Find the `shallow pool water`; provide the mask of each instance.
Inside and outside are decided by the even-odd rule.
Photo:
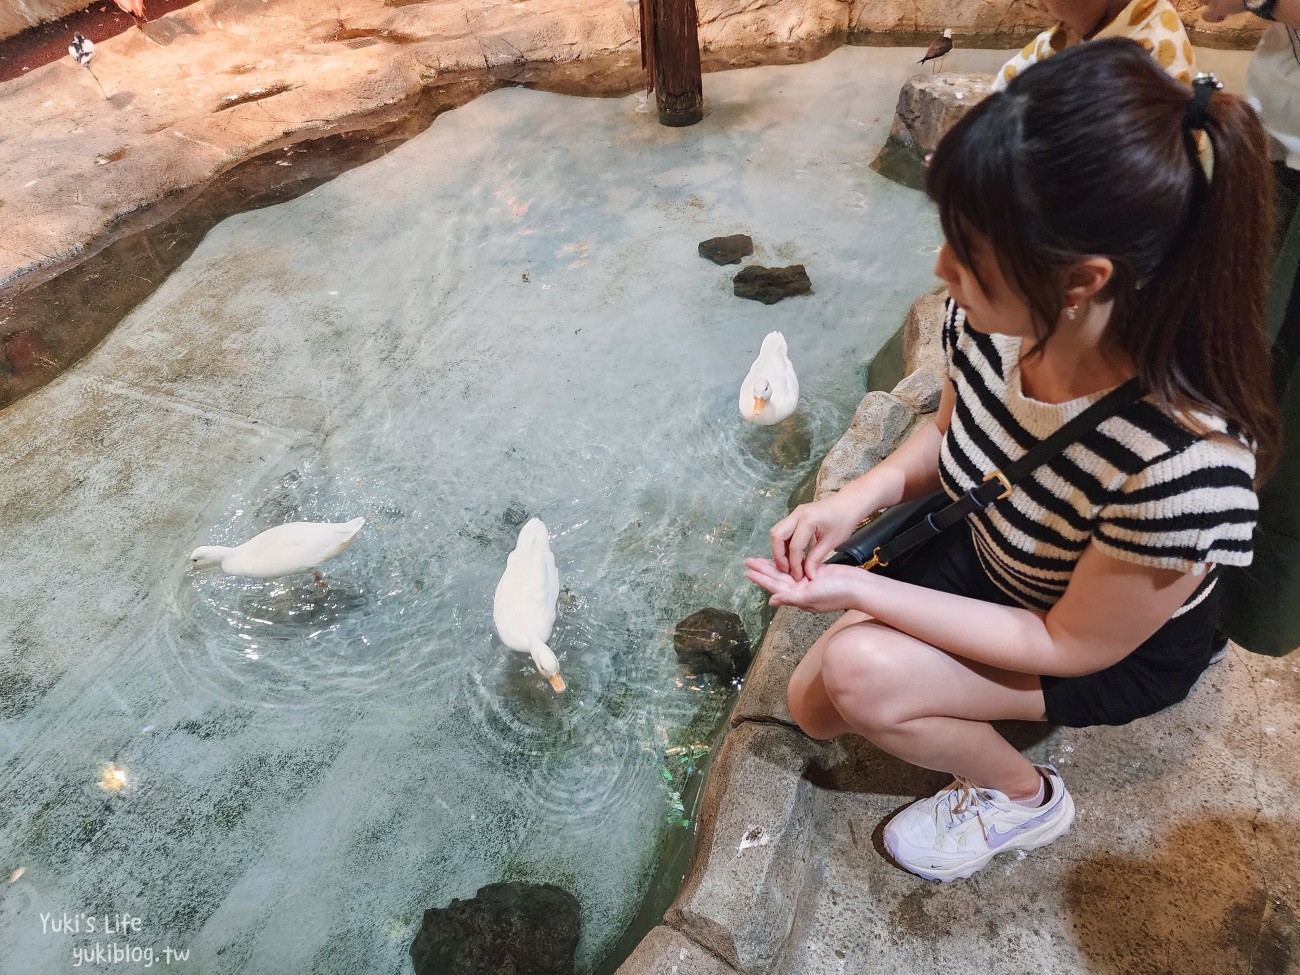
[[[684,674],[671,648],[674,623],[704,605],[736,611],[756,638],[761,597],[743,578],[742,556],[760,551],[791,490],[842,431],[865,387],[865,364],[931,282],[938,227],[924,199],[869,170],[916,52],[852,47],[814,64],[708,76],[709,118],[687,130],[661,128],[636,99],[592,100],[501,90],[445,115],[407,145],[292,202],[229,219],[78,368],[0,414],[0,728],[0,867],[26,872],[0,893],[0,972],[61,971],[101,935],[52,931],[41,917],[127,911],[143,923],[118,942],[188,951],[177,972],[399,973],[423,911],[501,879],[549,880],[575,893],[583,908],[579,971],[596,969],[636,912],[665,834],[693,826],[680,801],[693,754],[734,691]],[[553,643],[570,689],[557,697],[524,656],[504,649],[491,629],[492,592],[521,523],[534,514],[547,522],[563,585]],[[306,577],[267,583],[186,572],[186,554],[198,544],[233,544],[284,520],[345,520],[368,518],[358,543],[327,568],[324,593]],[[799,415],[776,429],[747,427],[737,415],[739,383],[769,330],[784,331],[803,386]],[[733,273],[697,257],[699,240],[740,231],[756,239],[755,264],[805,264],[815,292],[768,307],[732,296]],[[126,787],[110,794],[98,784],[109,765],[125,770]]]

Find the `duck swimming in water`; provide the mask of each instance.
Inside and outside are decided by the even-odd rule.
[[[325,584],[318,567],[341,553],[352,544],[366,520],[362,516],[343,523],[294,522],[274,527],[235,547],[203,546],[195,549],[190,556],[190,565],[196,569],[219,567],[225,574],[263,579],[273,579],[313,570],[317,587],[324,590]]]

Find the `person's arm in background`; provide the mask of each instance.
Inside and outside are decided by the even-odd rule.
[[[1242,0],[1209,0],[1203,5],[1202,18],[1208,23],[1217,23],[1234,14],[1246,12]],[[1286,26],[1300,29],[1300,0],[1278,0],[1272,14],[1273,19]]]

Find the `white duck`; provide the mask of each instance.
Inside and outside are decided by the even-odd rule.
[[[556,692],[564,691],[566,685],[559,673],[557,658],[546,642],[550,637],[556,614],[556,603],[559,591],[559,576],[549,543],[547,528],[541,520],[534,516],[521,529],[515,549],[508,555],[506,568],[495,590],[493,613],[495,627],[503,643],[513,650],[530,654],[539,672],[546,677]]]
[[[742,417],[749,422],[761,425],[774,425],[789,417],[795,410],[799,397],[799,381],[788,355],[787,344],[781,332],[773,331],[764,338],[759,355],[751,367],[740,389],[739,407]]]
[[[355,539],[365,521],[362,516],[343,523],[294,522],[274,527],[235,547],[203,546],[195,549],[190,557],[191,566],[199,570],[218,566],[226,574],[264,579],[272,579],[313,570],[317,587],[323,589],[326,585],[317,567],[343,552]]]

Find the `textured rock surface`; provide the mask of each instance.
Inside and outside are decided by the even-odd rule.
[[[1012,35],[1019,36],[1041,30],[1051,23],[1051,18],[1034,4],[1018,0],[986,0],[977,4],[957,0],[853,0],[849,18],[849,29],[858,34],[881,33],[927,37],[949,27],[953,29],[960,44],[964,36]],[[1248,45],[1260,32],[1259,22],[1246,15],[1237,15],[1218,25],[1205,23],[1200,16],[1201,0],[1173,0],[1196,42],[1238,45]]]
[[[938,406],[943,387],[943,377],[928,369],[917,369],[900,381],[893,391],[893,395],[905,403],[916,413],[932,413]]]
[[[943,350],[941,333],[944,309],[948,296],[946,290],[935,294],[922,296],[914,302],[904,323],[903,342],[905,375],[921,370],[940,377],[946,373],[946,362]]]
[[[1043,28],[1050,21],[1044,13],[1022,0],[989,0],[976,4],[955,0],[854,0],[847,6],[827,0],[773,3],[757,10],[736,0],[703,0],[699,5],[702,45],[715,45],[729,25],[756,43],[770,46],[789,41],[812,31],[925,35],[951,26],[960,36],[1002,34],[1018,36]],[[29,26],[60,17],[86,6],[84,0],[7,0],[0,12],[0,37],[6,37]],[[1222,25],[1205,24],[1200,17],[1200,0],[1174,0],[1196,39],[1217,38],[1222,43],[1246,43],[1258,33],[1258,23],[1248,16],[1235,16]],[[749,22],[757,12],[766,23],[767,32]]]
[[[634,973],[638,975],[732,975],[736,970],[716,955],[671,926],[659,924],[644,938],[633,953],[620,968],[620,973]]]
[[[770,305],[789,297],[808,294],[812,291],[811,282],[803,265],[799,264],[786,267],[772,268],[755,265],[746,266],[734,277],[734,292],[736,296],[761,302]]]
[[[0,38],[8,37],[37,24],[57,19],[86,7],[86,0],[6,0],[0,7]]]
[[[679,894],[664,919],[740,971],[750,973],[768,972],[790,935],[801,895],[808,882],[810,813],[807,797],[810,785],[803,775],[818,748],[801,734],[776,726],[748,723],[728,733],[714,763],[700,806],[700,827],[690,867]]]
[[[975,105],[988,95],[993,76],[973,73],[949,73],[930,75],[916,75],[908,79],[900,92],[891,138],[922,157],[934,151],[942,137]]]
[[[674,649],[680,661],[695,673],[713,673],[727,683],[743,674],[752,657],[751,645],[739,616],[729,611],[707,608],[695,613],[678,623],[674,633]]]
[[[811,614],[782,606],[777,610],[763,643],[745,679],[741,694],[733,709],[731,722],[734,727],[746,721],[779,722],[794,727],[795,723],[788,708],[787,693],[789,678],[798,662],[812,644],[835,619],[835,614]]]
[[[717,237],[701,242],[698,246],[699,255],[720,265],[738,264],[743,258],[754,253],[753,241],[748,235],[738,234],[729,236]]]
[[[574,969],[574,956],[580,933],[580,905],[570,893],[550,884],[494,883],[481,888],[472,899],[453,899],[447,907],[426,910],[419,930],[409,950],[416,975],[496,975],[502,971],[524,975],[571,975]]]
[[[820,498],[836,491],[880,461],[892,451],[913,419],[914,411],[905,403],[890,393],[874,392],[867,395],[857,409],[850,427],[828,453],[819,472],[815,497]]]

